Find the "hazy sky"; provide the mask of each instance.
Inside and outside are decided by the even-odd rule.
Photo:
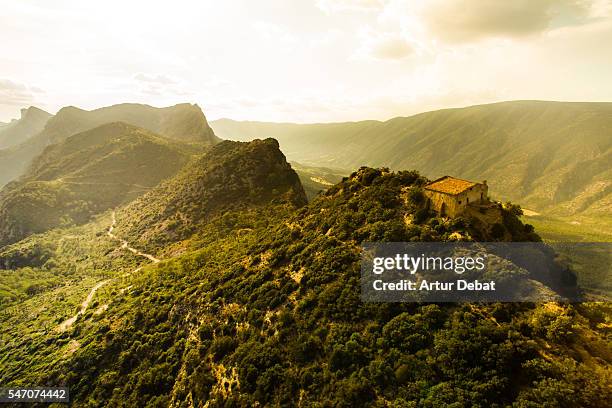
[[[536,0],[318,0],[276,0],[154,1],[0,0],[0,121],[16,117],[22,106],[35,105],[54,112],[62,106],[73,105],[87,109],[123,102],[139,102],[160,106],[183,102],[199,103],[209,119],[222,118],[308,122],[387,118],[440,108],[515,99],[612,101],[612,1]]]

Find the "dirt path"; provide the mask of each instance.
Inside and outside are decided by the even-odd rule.
[[[159,263],[160,261],[159,259],[149,254],[141,252],[134,248],[129,246],[128,242],[116,236],[113,231],[116,226],[116,216],[114,211],[112,214],[112,223],[107,232],[107,235],[111,238],[120,242],[121,242],[121,248],[126,249],[134,254],[138,256],[144,257],[148,259],[154,263]]]
[[[65,184],[80,185],[86,185],[90,186],[101,185],[115,186],[119,184],[115,182],[96,182],[74,181],[69,181],[63,178],[59,178],[54,181]],[[151,190],[151,187],[145,186],[138,184],[124,183],[120,184],[138,189],[147,190]]]
[[[111,281],[113,279],[107,279],[96,284],[91,290],[81,305],[81,307],[77,313],[63,322],[58,326],[58,330],[63,331],[72,326],[79,316],[84,314],[92,300],[97,290]],[[130,246],[128,242],[116,236],[113,232],[116,225],[116,216],[113,210],[112,217],[112,222],[107,231],[107,235],[112,239],[120,242],[120,246],[119,248],[127,250],[138,256],[143,257],[154,263],[158,263],[161,261],[152,255],[140,251]],[[131,273],[139,271],[142,267],[139,267]],[[124,277],[130,274],[129,273],[122,276]]]
[[[93,287],[86,298],[83,302],[79,311],[72,317],[66,320],[59,325],[58,330],[63,331],[72,326],[72,325],[77,319],[80,315],[84,314],[91,301],[97,290],[106,284],[111,280],[109,279],[104,281],[100,282]]]
[[[523,208],[523,215],[525,215],[527,217],[539,216],[541,214],[535,211]]]

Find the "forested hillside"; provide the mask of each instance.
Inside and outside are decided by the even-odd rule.
[[[472,304],[364,303],[360,298],[360,244],[367,241],[437,241],[482,239],[539,240],[531,228],[520,222],[513,207],[502,207],[499,227],[473,222],[468,218],[442,219],[424,209],[421,187],[427,180],[415,172],[392,172],[364,167],[305,205],[303,191],[273,140],[248,143],[222,142],[175,177],[149,193],[150,210],[141,199],[117,211],[116,235],[162,258],[159,263],[141,263],[106,234],[112,218],[109,213],[78,229],[57,230],[14,244],[0,253],[0,260],[22,259],[26,252],[45,260],[4,272],[63,276],[65,280],[84,272],[66,270],[74,254],[89,254],[85,260],[104,285],[90,308],[83,310],[77,297],[65,287],[39,283],[19,305],[25,313],[2,313],[0,381],[4,384],[68,385],[75,405],[184,406],[296,406],[300,405],[345,406],[566,406],[603,407],[611,397],[610,307],[606,304]],[[39,300],[56,299],[33,321],[27,315],[38,308]],[[62,323],[71,315],[70,306],[80,311],[71,327]],[[75,293],[87,294],[86,280],[73,284]],[[29,333],[21,341],[9,340],[15,329]],[[75,237],[58,245],[56,236]],[[63,312],[52,321],[53,308]],[[148,233],[151,239],[137,241]]]
[[[205,223],[218,217],[226,211],[236,211],[247,208],[252,209],[272,204],[279,205],[301,206],[306,204],[306,196],[298,177],[287,162],[276,141],[271,138],[248,143],[224,141],[213,147],[206,153],[185,167],[181,173],[143,196],[118,212],[119,233],[141,246],[156,251],[166,244],[184,239],[203,228]]]
[[[96,214],[132,200],[155,186],[161,181],[176,174],[196,151],[193,147],[169,141],[144,129],[118,122],[104,125],[85,132],[76,134],[56,144],[47,147],[41,155],[35,159],[29,171],[18,181],[10,183],[0,191],[0,246],[17,241],[33,233],[38,233],[54,228],[87,222]]]
[[[313,165],[352,169],[362,165],[385,166],[395,169],[416,168],[432,179],[447,174],[474,180],[488,179],[492,193],[501,199],[519,201],[525,206],[559,215],[582,213],[607,217],[612,200],[612,103],[577,103],[530,101],[514,101],[429,112],[407,117],[399,117],[383,122],[373,121],[321,124],[283,124],[218,120],[211,124],[219,136],[226,139],[247,140],[264,136],[277,138],[289,159]]]
[[[184,142],[191,142],[206,145],[212,145],[220,141],[209,126],[203,113],[197,105],[181,104],[164,108],[155,108],[147,105],[133,104],[121,104],[89,111],[73,107],[62,108],[54,117],[49,120],[41,132],[31,137],[23,143],[7,149],[0,150],[0,187],[24,174],[35,157],[39,155],[48,145],[60,142],[73,135],[111,122],[123,122],[146,129],[169,139]]]

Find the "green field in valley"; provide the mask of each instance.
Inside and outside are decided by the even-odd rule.
[[[523,222],[531,224],[535,227],[536,232],[548,243],[583,243],[578,245],[568,246],[554,246],[566,259],[570,260],[571,267],[577,273],[579,284],[596,299],[606,298],[612,300],[612,274],[610,273],[611,255],[606,246],[600,245],[589,246],[584,244],[589,243],[612,242],[612,217],[596,217],[579,216],[563,218],[547,216],[539,214],[522,217]],[[526,211],[527,215],[533,212]]]

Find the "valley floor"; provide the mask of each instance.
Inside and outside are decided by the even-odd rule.
[[[612,217],[591,217],[578,215],[573,217],[560,217],[550,216],[532,211],[528,210],[524,210],[523,221],[533,225],[538,233],[545,241],[556,242],[612,242]]]
[[[612,218],[593,218],[584,216],[566,217],[557,217],[545,215],[528,210],[524,210],[523,222],[533,225],[545,242],[554,243],[589,243],[612,242]],[[571,255],[568,259],[572,259],[572,269],[577,273],[579,285],[586,290],[590,298],[596,300],[609,299],[612,294],[612,284],[611,257],[610,253],[600,253],[589,251],[580,251],[581,245],[575,245]],[[556,249],[563,254],[563,246],[557,245]]]

